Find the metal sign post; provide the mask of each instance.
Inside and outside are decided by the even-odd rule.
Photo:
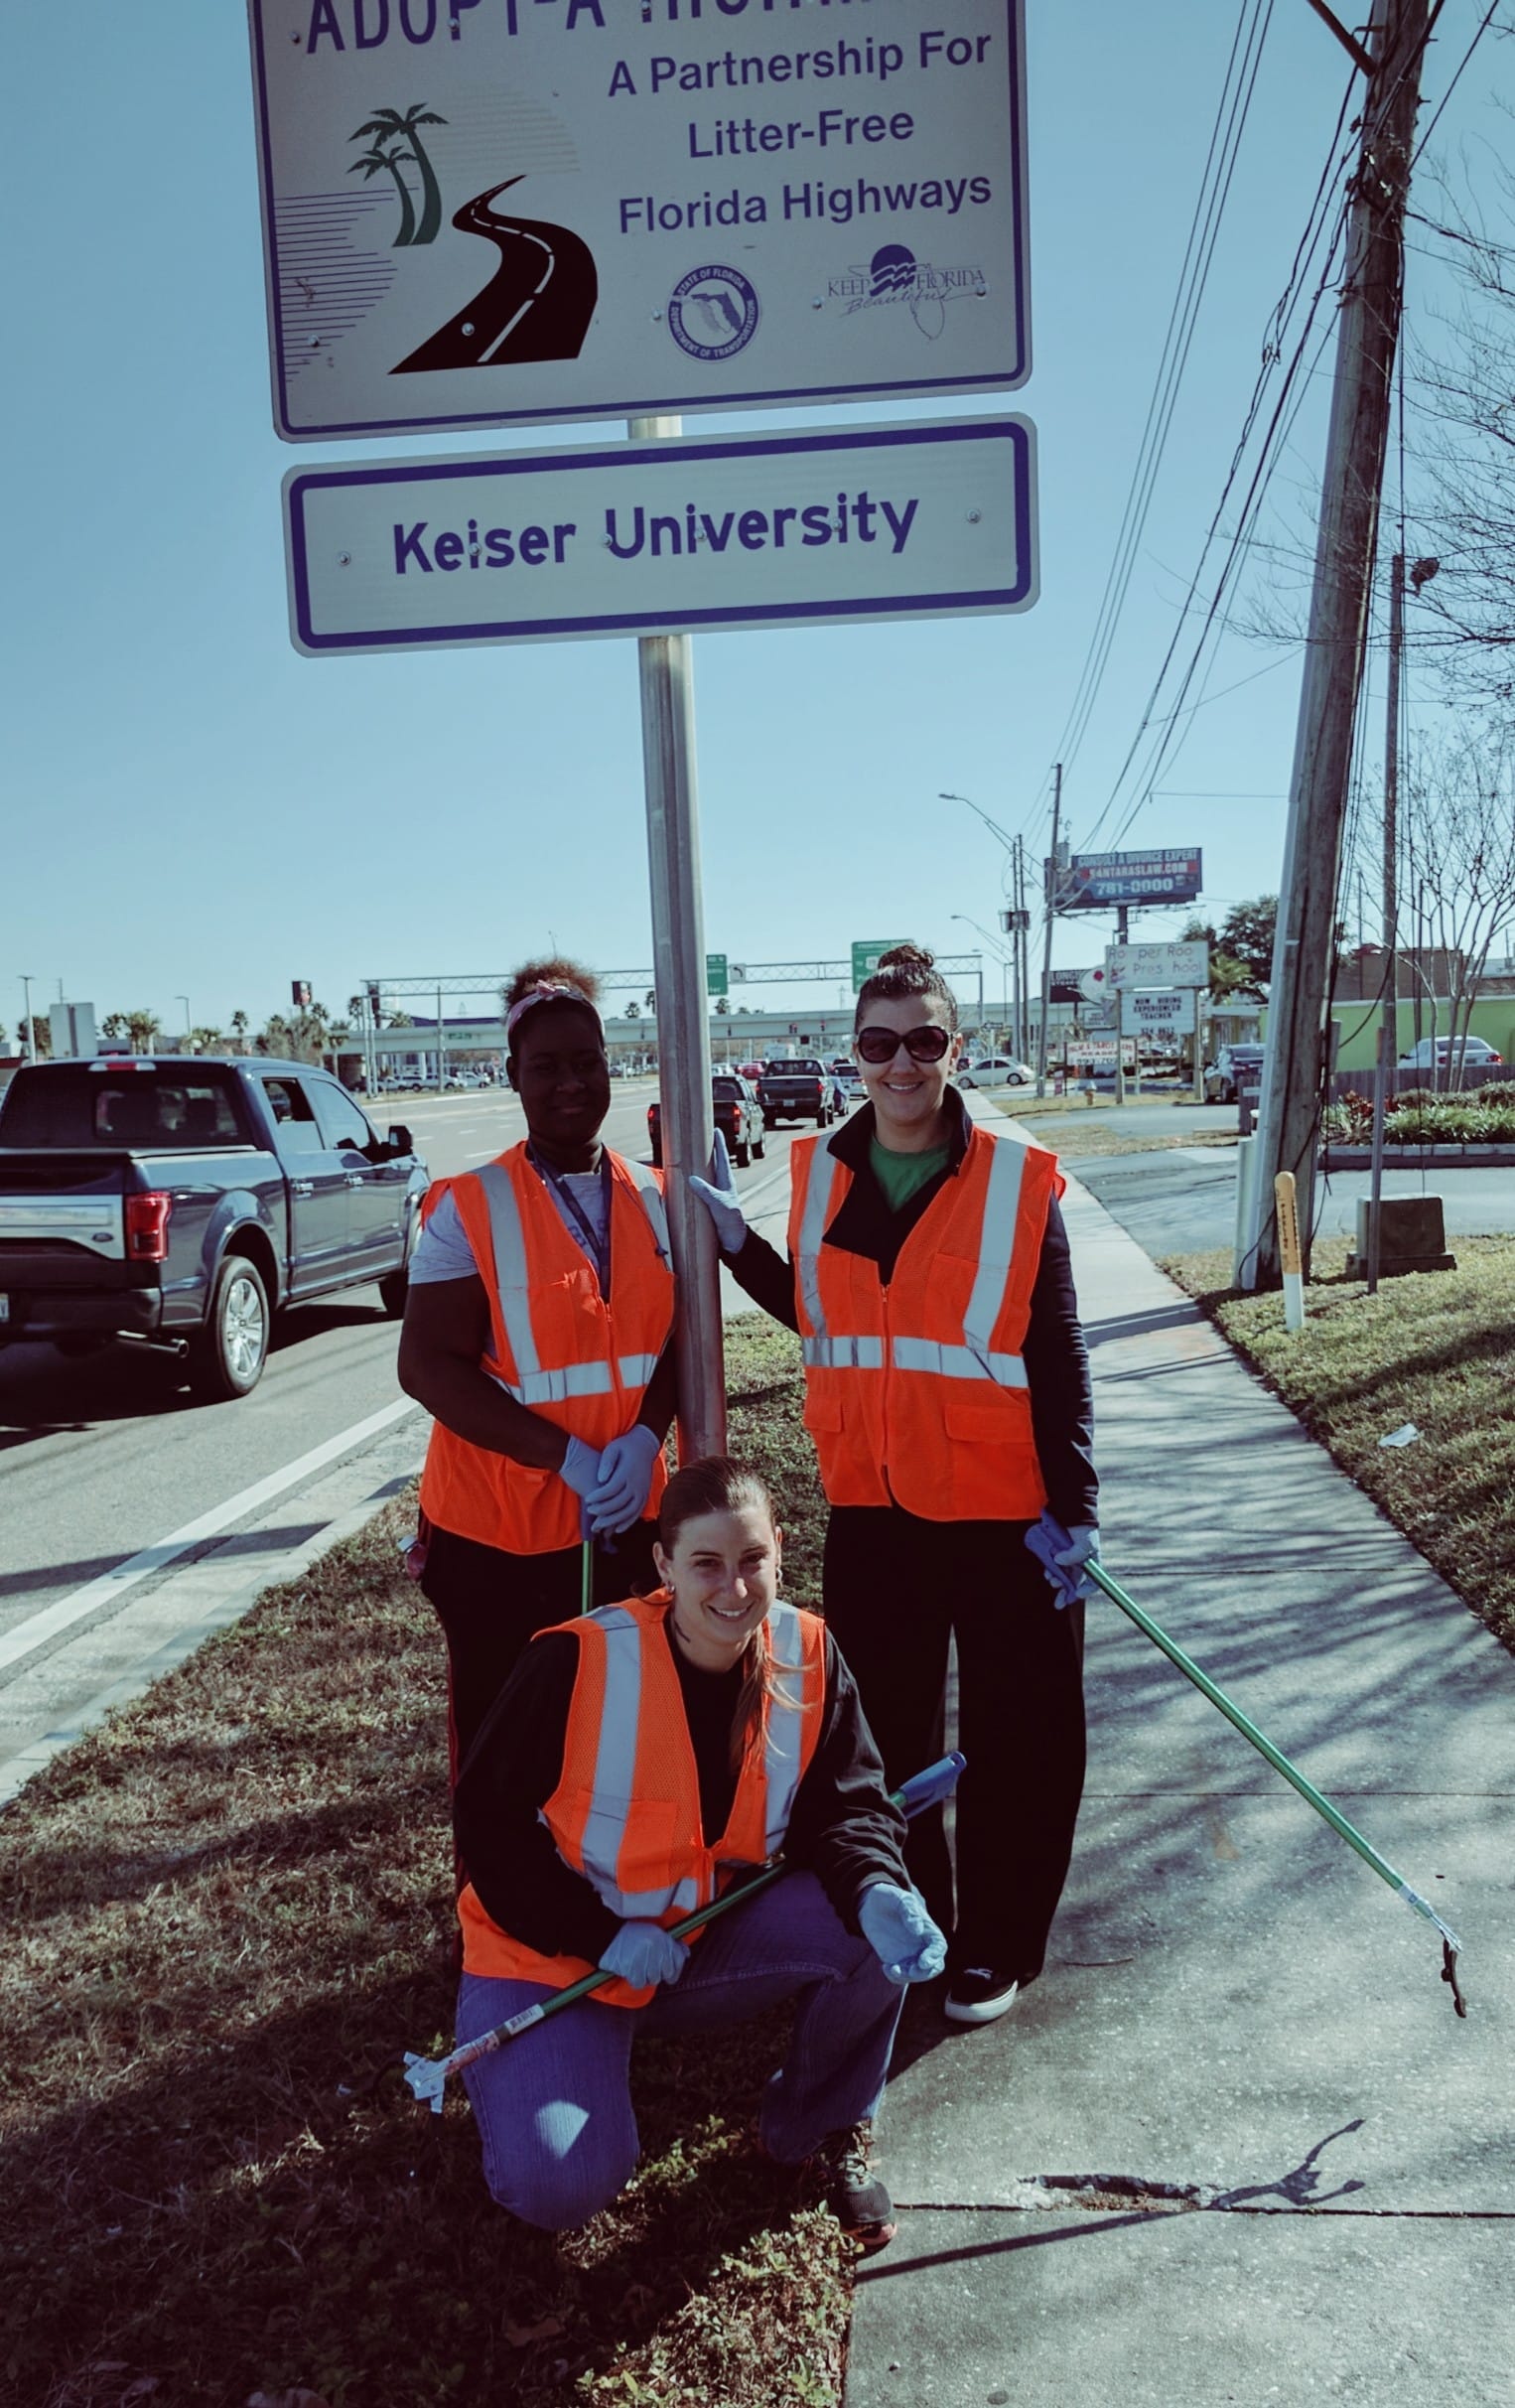
[[[704,1173],[710,1161],[714,1131],[698,814],[692,641],[685,633],[640,637],[638,644],[665,1197],[679,1300],[676,1339],[679,1404],[678,1443],[681,1463],[726,1451],[724,1356],[718,1251],[713,1223],[688,1185],[689,1172]],[[627,429],[632,439],[675,438],[683,431],[677,417],[632,418]]]

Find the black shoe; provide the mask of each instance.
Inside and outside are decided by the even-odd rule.
[[[1016,1978],[1004,1976],[992,1968],[980,1966],[965,1969],[953,1975],[943,2009],[946,2019],[962,2025],[977,2026],[995,2021],[1013,2005],[1020,1985]]]
[[[829,2135],[815,2156],[827,2171],[827,2201],[845,2232],[858,2241],[865,2255],[887,2246],[896,2232],[896,2220],[889,2190],[873,2166],[873,2125],[865,2119],[852,2127]]]

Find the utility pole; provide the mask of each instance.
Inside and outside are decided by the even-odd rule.
[[[1126,1098],[1123,1040],[1124,1036],[1124,992],[1118,987],[1116,993],[1116,1047],[1115,1101],[1118,1106],[1123,1106]],[[1117,907],[1117,921],[1116,944],[1123,948],[1129,943],[1129,906],[1121,905]],[[1138,1090],[1140,1082],[1138,1053]]]
[[[1035,1091],[1038,1098],[1045,1095],[1050,982],[1055,903],[1060,893],[1060,865],[1059,848],[1062,764],[1055,765],[1050,856],[1047,866],[1044,906],[1044,940]]]
[[[1391,575],[1382,844],[1383,928],[1385,956],[1373,1107],[1367,1291],[1376,1294],[1380,1269],[1380,1219],[1386,1116],[1398,1055],[1397,958],[1397,833],[1401,667],[1404,624],[1405,556],[1396,552],[1391,562]]]
[[[1242,1265],[1243,1285],[1277,1287],[1283,1278],[1274,1182],[1279,1173],[1294,1173],[1307,1276],[1321,1086],[1329,1047],[1325,1019],[1341,849],[1402,302],[1403,226],[1423,55],[1432,0],[1374,0],[1367,47],[1371,65],[1350,215],[1310,611],[1298,723],[1269,1006],[1268,1040],[1259,1112],[1255,1218]],[[1362,48],[1324,11],[1317,8],[1360,64]]]
[[[1016,919],[1013,934],[1015,1035],[1012,1050],[1018,1062],[1026,1062],[1029,1051],[1026,966],[1027,956],[1024,839],[1019,833],[1015,840],[1013,863],[1013,885]]]
[[[22,1035],[24,1059],[29,1062],[35,1062],[37,1058],[35,1031],[32,1014],[30,991],[33,974],[20,974],[20,982],[23,986],[25,1014]]]

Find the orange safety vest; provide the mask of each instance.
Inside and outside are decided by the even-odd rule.
[[[957,1174],[945,1181],[903,1242],[887,1289],[873,1260],[824,1243],[824,1235],[851,1187],[853,1174],[820,1136],[794,1141],[788,1243],[794,1266],[806,1380],[805,1423],[814,1437],[825,1495],[836,1506],[898,1504],[926,1520],[1035,1519],[1047,1499],[1034,1443],[1023,1347],[1049,1205],[1065,1185],[1051,1153],[973,1127]]]
[[[612,1304],[606,1306],[593,1265],[565,1227],[555,1204],[520,1143],[478,1172],[433,1185],[427,1205],[450,1188],[488,1295],[492,1341],[480,1365],[524,1406],[598,1449],[631,1428],[674,1322],[674,1284],[660,1175],[611,1152]],[[535,1468],[474,1445],[434,1422],[419,1495],[425,1515],[438,1527],[509,1553],[535,1555],[574,1546],[580,1539],[580,1500],[555,1471]],[[667,1475],[659,1453],[644,1515],[653,1518]]]
[[[824,1625],[818,1617],[776,1600],[766,1620],[774,1682],[784,1703],[764,1701],[759,1741],[747,1747],[725,1832],[711,1843],[702,1829],[697,1769],[666,1626],[672,1596],[664,1590],[556,1626],[578,1639],[580,1658],[565,1734],[560,1781],[540,1812],[565,1863],[590,1881],[604,1904],[622,1919],[655,1920],[667,1926],[712,1901],[739,1871],[768,1862],[782,1847],[797,1789],[815,1751],[824,1708]],[[466,1971],[562,1987],[593,1968],[583,1958],[538,1953],[493,1922],[470,1883],[458,1901]],[[593,1995],[609,2005],[640,2006],[653,1992],[617,1979]]]

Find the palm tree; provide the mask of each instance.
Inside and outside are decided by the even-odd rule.
[[[657,1008],[657,1001],[655,989],[648,990],[644,998],[644,1007],[649,1015],[655,1017]]]
[[[243,1050],[248,1026],[248,1016],[244,1010],[239,1009],[232,1014],[229,1025],[235,1049],[238,1053]]]
[[[410,155],[422,174],[423,206],[419,226],[406,239],[422,245],[435,240],[441,228],[442,203],[439,184],[427,154],[415,130],[420,125],[445,125],[448,120],[416,103],[402,115],[392,109],[380,109],[350,136],[351,141],[373,137],[376,143],[398,140],[410,144]]]
[[[153,1043],[160,1034],[162,1025],[157,1016],[143,1008],[124,1014],[127,1034],[134,1054],[144,1054],[151,1050]]]
[[[386,152],[376,145],[352,163],[347,172],[363,171],[366,181],[386,167],[392,174],[401,200],[401,224],[392,247],[408,246],[416,240],[416,219],[412,196],[399,171],[400,163],[414,163],[413,154],[405,151]]]
[[[220,1052],[224,1043],[221,1031],[215,1028],[207,1026],[198,1026],[191,1032],[190,1042],[191,1050],[197,1054],[212,1054]]]
[[[624,1005],[622,1017],[629,1021],[639,1019],[640,1015],[640,1008],[633,998]]]
[[[125,1015],[119,1012],[112,1012],[104,1017],[100,1025],[100,1033],[105,1039],[115,1042],[128,1035]]]

